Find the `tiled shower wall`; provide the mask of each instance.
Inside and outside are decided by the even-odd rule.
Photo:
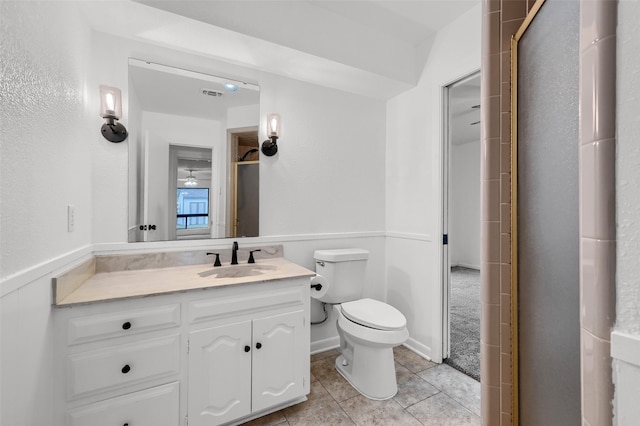
[[[511,127],[510,54],[511,39],[524,20],[534,2],[525,0],[483,0],[482,67],[482,157],[481,174],[483,193],[481,218],[482,224],[482,284],[481,380],[482,392],[482,425],[512,425],[511,281],[511,196],[510,192],[511,146]]]
[[[581,0],[580,69],[580,141],[581,329],[581,373],[583,420],[585,425],[611,425],[613,389],[611,382],[610,332],[615,312],[615,152],[615,32],[617,5],[615,0]],[[513,425],[512,357],[511,334],[511,206],[510,183],[511,141],[510,40],[521,25],[534,4],[535,0],[483,0],[482,69],[482,162],[481,169],[482,189],[482,329],[481,340],[482,360],[482,425]]]
[[[583,424],[587,426],[611,425],[613,414],[612,400],[614,395],[612,382],[611,335],[615,314],[616,229],[615,211],[616,95],[616,42],[617,2],[613,0],[581,0],[580,33],[580,117],[579,132],[580,146],[579,161],[580,201],[581,273],[580,282],[581,298],[580,302],[582,414]]]

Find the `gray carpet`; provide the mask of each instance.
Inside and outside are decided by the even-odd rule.
[[[481,307],[480,294],[480,271],[462,267],[451,267],[450,330],[450,356],[445,361],[446,363],[479,381],[480,377],[480,311]]]

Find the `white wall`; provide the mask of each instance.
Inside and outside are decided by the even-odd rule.
[[[389,101],[387,108],[386,215],[388,239],[386,254],[387,258],[387,301],[402,311],[407,318],[411,339],[409,343],[413,348],[439,362],[442,356],[441,344],[442,336],[442,212],[441,126],[442,120],[442,87],[480,68],[481,5],[478,5],[439,32],[436,36],[417,87],[404,93]]]
[[[86,78],[90,64],[91,33],[74,5],[64,2],[0,2],[0,62],[2,66],[0,77],[0,200],[0,348],[0,425],[49,425],[52,402],[52,342],[50,322],[51,277],[39,270],[36,265],[49,262],[51,268],[55,267],[57,258],[71,252],[80,251],[91,243],[93,185],[91,167],[92,144],[99,137],[99,125],[88,126],[89,116],[98,116],[96,103],[86,103],[90,92],[97,92],[97,87],[89,86]],[[67,205],[74,205],[76,213],[74,233],[67,233]]]
[[[271,75],[263,75],[261,79],[261,140],[266,138],[266,114],[276,111],[282,116],[281,136],[278,141],[279,153],[272,157],[260,157],[260,234],[268,236],[304,234],[383,231],[385,224],[384,158],[385,154],[385,102]]]
[[[450,265],[480,269],[480,179],[480,140],[460,145],[454,145],[450,147],[450,167],[449,214],[450,218],[448,231],[449,239],[449,249]]]
[[[256,126],[257,120],[260,113],[260,104],[252,105],[230,108],[227,111],[227,128],[230,129]]]
[[[617,224],[616,311],[615,331],[612,337],[612,354],[614,358],[615,406],[615,421],[619,426],[636,424],[640,415],[640,407],[638,403],[638,395],[640,391],[640,264],[638,260],[640,256],[640,195],[640,185],[640,146],[638,140],[640,133],[640,116],[638,112],[640,105],[640,76],[637,71],[640,67],[640,39],[637,33],[637,24],[640,19],[640,3],[631,1],[620,1],[618,5],[617,62],[617,106],[616,199]]]
[[[98,108],[87,109],[85,103],[89,89],[85,78],[89,64],[91,34],[72,5],[45,3],[38,7],[20,2],[2,2],[1,24],[2,54],[0,126],[0,159],[1,163],[0,196],[2,203],[2,214],[0,218],[0,279],[61,254],[91,243],[92,188],[90,156],[92,147],[91,140],[87,136],[89,128],[85,124],[89,115],[98,116]],[[67,205],[75,205],[76,215],[75,232],[67,233]],[[90,129],[99,135],[99,125]]]

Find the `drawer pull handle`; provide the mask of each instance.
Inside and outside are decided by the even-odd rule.
[[[262,344],[258,342],[256,345],[257,350],[258,349],[261,349],[262,345]]]
[[[121,372],[124,374],[128,374],[126,373],[130,372],[131,368],[128,364],[123,367],[122,366]]]
[[[244,348],[245,353],[246,352],[249,352],[250,350],[250,346],[246,345]]]
[[[129,426],[129,423],[124,423],[123,426]]]
[[[122,329],[127,330],[129,330],[131,327],[131,323],[128,321],[122,324]]]

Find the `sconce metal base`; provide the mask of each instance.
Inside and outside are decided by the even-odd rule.
[[[267,156],[273,156],[277,153],[278,149],[276,142],[277,141],[277,137],[273,137],[269,140],[267,140],[263,142],[261,149],[263,154]]]
[[[101,128],[101,132],[104,138],[111,142],[115,143],[119,143],[123,141],[128,137],[128,133],[124,125],[120,123],[116,122],[112,124],[108,123],[103,124]]]

